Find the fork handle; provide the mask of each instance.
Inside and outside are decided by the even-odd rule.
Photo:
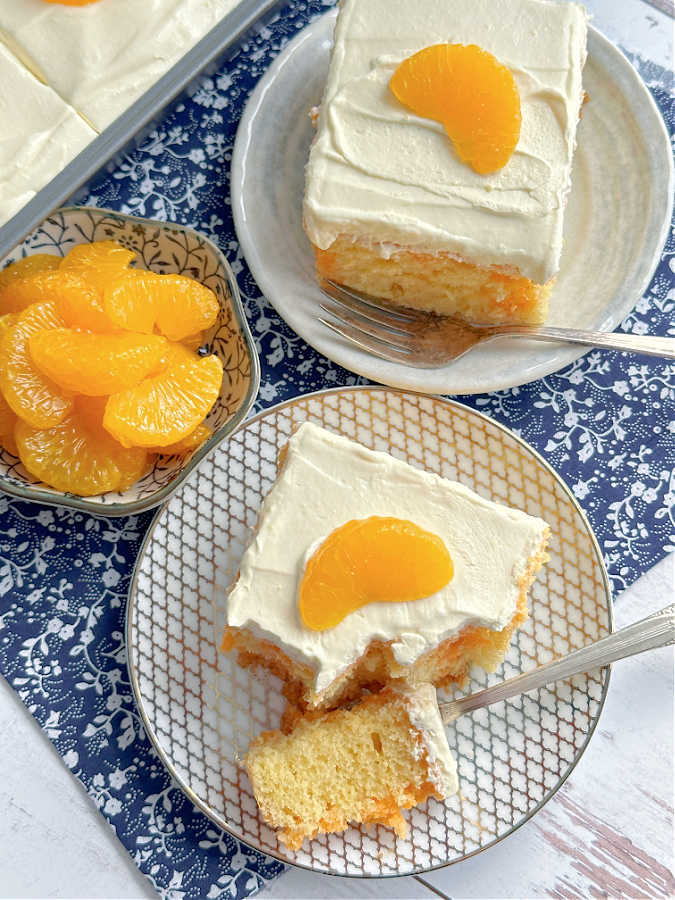
[[[520,694],[540,688],[551,682],[567,679],[575,675],[608,665],[616,660],[675,643],[675,606],[671,605],[648,617],[609,635],[560,659],[552,661],[526,673],[463,698],[438,705],[443,722],[449,723],[463,713],[484,707]]]
[[[567,328],[524,326],[499,326],[489,329],[493,334],[502,336],[519,335],[526,336],[539,341],[562,341],[618,351],[625,351],[671,359],[675,359],[675,338],[607,332],[589,331]]]

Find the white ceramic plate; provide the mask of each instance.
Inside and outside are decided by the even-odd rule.
[[[239,126],[232,161],[232,202],[235,226],[245,258],[258,285],[288,324],[315,349],[349,370],[387,385],[431,393],[476,393],[515,386],[552,373],[585,353],[583,348],[506,339],[479,348],[450,365],[431,371],[383,361],[349,344],[320,324],[316,316],[321,296],[314,277],[313,252],[301,226],[304,168],[314,130],[307,112],[320,102],[327,72],[335,13],[331,11],[308,26],[286,47],[260,81],[246,107]],[[671,215],[673,167],[668,136],[658,109],[643,82],[622,53],[597,31],[590,27],[584,85],[589,96],[579,128],[561,268],[551,300],[550,324],[612,331],[631,310],[648,285],[665,240]]]
[[[239,668],[234,655],[217,652],[225,624],[228,588],[236,578],[243,552],[254,534],[262,502],[276,478],[278,452],[301,421],[309,420],[374,449],[388,452],[410,464],[459,481],[488,498],[545,518],[551,527],[550,558],[530,590],[530,617],[513,639],[505,662],[493,676],[472,668],[467,693],[522,672],[605,636],[613,627],[609,586],[599,547],[578,504],[560,478],[527,444],[503,426],[457,402],[378,387],[338,388],[296,398],[250,418],[202,462],[155,517],[137,561],[127,611],[127,643],[132,686],[144,724],[156,750],[178,785],[217,825],[245,843],[282,860],[320,872],[363,877],[412,874],[462,860],[501,840],[534,815],[562,784],[582,754],[596,726],[608,684],[608,669],[591,672],[462,717],[447,727],[448,740],[457,759],[461,791],[445,803],[432,799],[405,814],[410,830],[404,839],[383,826],[351,828],[342,834],[316,837],[294,852],[287,851],[260,816],[242,760],[252,739],[263,730],[277,728],[285,704],[281,682],[268,672]]]

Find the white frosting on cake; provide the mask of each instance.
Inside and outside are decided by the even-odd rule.
[[[0,43],[0,121],[2,125],[0,136],[0,225],[15,214],[91,140],[97,135],[51,88],[41,83]]]
[[[456,763],[448,744],[445,728],[440,715],[435,687],[427,682],[410,688],[396,687],[397,692],[404,698],[411,724],[419,734],[426,753],[431,778],[439,794],[446,798],[456,793],[459,788]]]
[[[35,0],[0,0],[0,28],[21,47],[60,97],[85,116],[95,129],[101,131],[119,116],[230,11],[236,6],[238,0],[104,0],[82,7],[72,7]]]
[[[258,528],[241,561],[239,578],[228,599],[227,625],[248,628],[255,636],[272,641],[294,660],[311,666],[315,673],[314,691],[321,692],[363,653],[374,638],[389,642],[397,662],[409,666],[421,655],[472,623],[498,630],[512,621],[519,594],[518,582],[548,531],[545,521],[487,500],[460,484],[413,467],[385,453],[373,451],[311,423],[304,423],[289,441],[284,467],[262,505]],[[337,626],[321,632],[307,628],[299,616],[297,594],[308,551],[318,541],[346,522],[371,516],[389,516],[406,519],[442,538],[455,565],[453,578],[444,588],[431,596],[410,602],[371,603],[346,616]]]
[[[326,250],[339,234],[347,234],[390,253],[393,245],[428,252],[445,252],[478,264],[514,267],[534,282],[545,283],[557,273],[561,251],[564,210],[569,189],[576,132],[583,95],[582,72],[586,54],[586,13],[580,4],[530,0],[341,0],[329,73],[307,169],[304,209],[305,228],[314,245]],[[413,115],[392,94],[387,84],[399,62],[425,47],[440,42],[479,44],[512,71],[521,96],[522,124],[520,139],[511,160],[498,172],[480,176],[458,157],[441,123]]]

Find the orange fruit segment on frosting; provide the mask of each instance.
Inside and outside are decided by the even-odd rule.
[[[461,159],[479,174],[490,174],[502,168],[510,159],[519,140],[522,119],[519,92],[512,73],[491,54],[478,46],[446,43],[426,47],[403,61],[390,79],[390,88],[399,101],[417,115],[441,122]]]
[[[308,560],[299,588],[299,610],[303,623],[312,630],[321,631],[335,627],[348,615],[369,603],[380,602],[410,602],[432,595],[441,589],[452,579],[454,572],[452,560],[445,544],[440,537],[421,528],[411,521],[390,517],[373,516],[365,519],[352,520],[336,529],[325,539]]]
[[[99,2],[99,0],[45,0],[45,2],[62,5],[71,6],[82,6],[89,5],[96,2]]]

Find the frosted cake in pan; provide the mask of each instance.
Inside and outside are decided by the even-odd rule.
[[[14,215],[82,149],[96,136],[96,132],[67,104],[49,87],[41,83],[0,43],[0,120],[3,124],[0,139],[0,225]]]
[[[69,6],[37,0],[0,0],[0,109],[3,123],[9,123],[9,133],[0,139],[0,226],[16,213],[99,133],[111,124],[238,4],[238,0],[100,0],[84,6]]]

